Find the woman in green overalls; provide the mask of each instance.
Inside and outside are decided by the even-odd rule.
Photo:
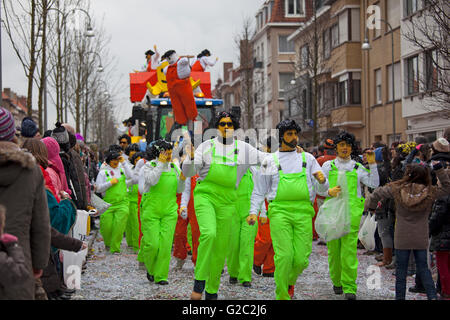
[[[249,223],[254,223],[261,204],[266,196],[269,202],[268,214],[274,251],[276,294],[276,300],[288,300],[292,298],[295,284],[298,277],[309,264],[309,258],[312,248],[312,219],[315,213],[313,207],[316,192],[326,192],[328,185],[319,165],[313,155],[305,152],[297,153],[296,149],[301,128],[292,120],[284,120],[275,127],[279,130],[280,144],[280,149],[267,158],[262,164],[260,178],[254,183],[258,183],[252,195]]]
[[[355,300],[357,288],[356,284],[358,263],[357,252],[358,233],[365,200],[362,196],[361,187],[361,183],[371,188],[376,188],[379,184],[379,179],[375,155],[373,151],[367,152],[367,160],[369,164],[369,171],[350,157],[356,149],[356,144],[354,135],[343,131],[333,140],[337,151],[337,159],[328,161],[323,164],[322,169],[329,182],[330,187],[329,191],[320,195],[329,197],[324,201],[337,196],[342,189],[337,184],[338,171],[342,170],[346,172],[348,191],[350,204],[351,226],[350,233],[338,239],[327,242],[328,252],[329,271],[333,286],[334,294],[345,294],[345,298],[349,300]]]
[[[123,234],[125,230],[129,213],[129,199],[127,189],[126,180],[131,179],[133,174],[129,163],[125,162],[123,157],[119,152],[111,151],[106,154],[106,164],[103,169],[98,174],[96,182],[96,192],[102,193],[104,201],[111,204],[107,211],[100,216],[100,233],[103,238],[106,250],[110,250],[111,253],[120,253],[120,246],[123,238]]]
[[[198,254],[195,270],[194,288],[190,298],[194,300],[200,300],[205,290],[205,299],[217,299],[217,294],[220,284],[220,279],[226,256],[229,251],[231,224],[237,198],[236,188],[241,178],[251,165],[258,165],[267,154],[260,151],[243,141],[235,140],[233,136],[234,130],[240,126],[233,114],[226,112],[221,112],[216,119],[216,129],[218,129],[219,136],[213,139],[202,142],[195,151],[195,156],[191,151],[183,164],[183,173],[188,177],[199,175],[194,193],[194,205],[200,231]]]
[[[146,163],[139,172],[139,191],[142,195],[141,208],[141,225],[143,236],[141,240],[141,245],[138,256],[138,261],[143,261],[147,270],[147,277],[149,281],[161,285],[167,285],[172,246],[176,223],[178,215],[177,212],[178,206],[176,200],[176,194],[183,192],[185,184],[185,178],[178,166],[172,162],[172,152],[173,148],[172,144],[164,140],[158,140],[152,145],[150,157],[154,159]]]

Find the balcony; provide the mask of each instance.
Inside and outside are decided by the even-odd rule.
[[[362,108],[359,104],[354,106],[345,106],[334,109],[331,113],[331,121],[333,127],[346,127],[359,128],[363,127],[363,119]]]

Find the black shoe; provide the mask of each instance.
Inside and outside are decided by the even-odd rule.
[[[164,280],[160,280],[162,281],[156,282],[156,284],[161,285],[168,285],[169,284],[168,281]]]
[[[154,282],[154,276],[150,275],[147,271],[147,278],[150,282]]]
[[[251,288],[251,282],[245,281],[247,282],[244,282],[242,283],[243,287],[249,288],[250,286]]]
[[[273,272],[271,273],[263,273],[262,276],[265,277],[269,277],[273,278],[274,277],[274,273]]]
[[[345,299],[348,300],[356,300],[356,295],[351,293],[345,293]]]
[[[342,286],[338,287],[337,287],[333,285],[333,289],[334,293],[338,295],[343,294],[343,290]]]
[[[253,265],[253,269],[256,274],[261,275],[262,271],[261,266],[259,266]]]
[[[416,285],[412,287],[409,287],[408,291],[412,293],[426,293],[426,292],[425,288],[416,287],[418,286]]]
[[[218,297],[217,293],[213,294],[209,294],[209,293],[205,291],[205,300],[217,300],[218,298]]]
[[[233,277],[230,277],[229,280],[230,285],[231,284],[235,284],[238,283],[238,279]]]
[[[62,292],[64,292],[64,294],[69,295],[73,295],[76,291],[75,289],[71,289],[65,288],[67,289],[61,289]]]

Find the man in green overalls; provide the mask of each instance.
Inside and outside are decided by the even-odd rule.
[[[293,296],[294,286],[298,277],[309,264],[309,258],[312,248],[312,219],[315,213],[313,207],[316,192],[328,190],[328,183],[323,174],[319,165],[313,155],[305,152],[300,153],[296,152],[298,141],[298,135],[302,129],[292,120],[283,120],[276,127],[279,131],[280,149],[266,158],[261,167],[261,177],[258,181],[251,198],[251,208],[248,220],[250,224],[255,223],[258,211],[265,198],[269,201],[268,216],[271,226],[271,234],[275,256],[274,255],[275,268],[276,300],[290,300]]]
[[[135,252],[139,252],[139,231],[138,208],[138,184],[133,182],[134,179],[128,179],[127,182],[129,197],[130,206],[129,207],[129,215],[126,230],[126,239],[128,246],[132,248]],[[129,161],[133,166],[133,176],[137,176],[135,175],[138,174],[136,167],[137,162],[143,157],[143,152],[138,152],[133,154],[129,157]]]
[[[138,256],[138,261],[143,261],[147,270],[147,277],[149,281],[161,285],[168,285],[168,275],[171,256],[171,251],[176,223],[178,216],[177,212],[178,208],[176,200],[176,194],[183,192],[185,184],[185,178],[178,166],[172,162],[172,152],[173,148],[172,144],[164,140],[158,140],[152,145],[150,158],[155,159],[145,163],[141,169],[139,175],[139,191],[142,195],[141,208],[141,223],[143,236],[141,240],[141,245]]]
[[[200,231],[198,254],[195,270],[194,288],[190,298],[194,300],[200,300],[205,290],[205,299],[217,299],[217,294],[220,284],[220,279],[226,256],[229,251],[229,245],[232,219],[237,199],[236,188],[241,178],[251,165],[258,165],[267,154],[260,151],[243,141],[235,140],[233,136],[234,130],[240,126],[233,114],[226,112],[221,112],[216,119],[216,127],[220,136],[204,142],[195,150],[195,155],[191,152],[183,163],[183,173],[188,177],[199,175],[194,193],[194,205]]]
[[[125,162],[123,157],[119,152],[111,151],[106,154],[106,164],[103,170],[99,172],[96,182],[96,192],[102,193],[104,201],[111,204],[107,211],[100,216],[100,233],[103,238],[106,250],[110,250],[111,253],[120,253],[120,246],[123,238],[123,234],[126,228],[129,211],[129,199],[127,189],[126,180],[131,179],[133,174],[129,163]]]
[[[333,140],[337,151],[337,159],[328,161],[323,164],[322,169],[329,181],[330,189],[321,195],[329,197],[324,201],[337,196],[342,189],[337,184],[338,171],[342,170],[346,172],[348,190],[350,206],[351,224],[350,233],[338,239],[327,242],[328,252],[329,271],[333,286],[334,294],[345,294],[345,298],[349,300],[356,300],[356,295],[357,287],[356,283],[358,262],[357,257],[357,249],[358,235],[361,217],[364,209],[364,204],[365,200],[362,196],[361,187],[361,183],[371,188],[376,188],[379,184],[379,178],[375,159],[375,155],[373,151],[367,152],[367,160],[369,164],[369,171],[362,165],[351,158],[352,153],[357,149],[354,135],[343,131]]]
[[[247,223],[248,214],[250,210],[250,201],[254,186],[254,179],[259,173],[259,168],[255,166],[249,168],[241,179],[237,192],[236,210],[233,216],[232,227],[232,231],[230,245],[230,250],[227,261],[228,272],[230,276],[230,283],[236,283],[239,281],[245,287],[250,287],[251,285],[255,238],[258,229],[256,224],[251,225]]]

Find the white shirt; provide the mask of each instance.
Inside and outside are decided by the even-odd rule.
[[[208,66],[212,67],[216,65],[217,59],[211,56],[202,56],[199,60],[202,67],[205,72]],[[194,62],[195,64],[195,61]]]
[[[254,213],[258,212],[266,197],[268,201],[275,199],[280,178],[278,168],[271,154],[265,158],[261,167],[261,173],[254,188],[251,199],[251,206],[250,213]],[[320,166],[312,154],[308,153],[305,153],[306,161],[306,175],[311,204],[313,204],[317,193],[322,192],[327,192],[329,187],[328,180],[321,184],[316,180],[313,174],[317,172],[322,171]],[[281,167],[284,173],[289,174],[302,172],[303,168],[303,163],[302,154],[295,150],[290,152],[276,152]]]
[[[212,144],[210,139],[204,142],[195,150],[194,161],[192,161],[189,154],[182,164],[183,174],[187,177],[191,177],[198,173],[199,174],[198,181],[203,181],[208,174],[212,158]],[[238,152],[237,157],[237,177],[236,188],[237,188],[242,177],[250,166],[255,165],[260,165],[267,154],[258,150],[249,144],[241,140],[237,140],[237,148]],[[227,155],[227,158],[234,159],[235,140],[232,144],[226,145],[222,144],[217,137],[213,139],[215,144],[216,154],[218,156],[222,156]]]
[[[168,162],[164,163],[157,160],[153,160],[151,161],[147,161],[142,167],[139,172],[138,184],[139,192],[142,194],[149,192],[150,188],[158,183],[161,175],[164,172],[170,172],[172,168],[171,167]],[[174,168],[177,178],[178,183],[177,186],[177,193],[183,193],[185,186],[185,180],[180,179],[181,171],[175,163],[174,165],[177,169]],[[155,168],[151,163],[156,163]],[[180,174],[177,172],[180,171]]]
[[[105,192],[113,185],[108,180],[107,182],[107,177],[105,171],[109,171],[108,172],[111,178],[115,178],[120,179],[121,175],[121,168],[125,175],[126,180],[131,179],[133,175],[133,172],[130,164],[123,161],[117,168],[113,168],[109,165],[105,164],[101,170],[100,170],[96,180],[96,191],[102,194],[102,196],[105,196]]]
[[[357,185],[357,196],[361,198],[361,183],[362,183],[370,188],[375,188],[379,186],[379,177],[378,173],[377,164],[376,163],[369,165],[370,173],[364,169],[358,166],[357,173],[358,182]],[[346,161],[338,157],[334,160],[336,166],[338,170],[352,171],[354,169],[356,162],[353,160],[348,160]],[[322,167],[322,170],[325,176],[328,178],[331,169],[331,165],[332,161],[331,160],[324,163]],[[328,196],[328,192],[318,193],[323,196]]]
[[[177,62],[177,74],[179,79],[185,79],[189,77],[190,77],[191,69],[188,58],[180,58]],[[164,74],[167,74],[168,67],[171,65],[167,65],[163,70]]]

